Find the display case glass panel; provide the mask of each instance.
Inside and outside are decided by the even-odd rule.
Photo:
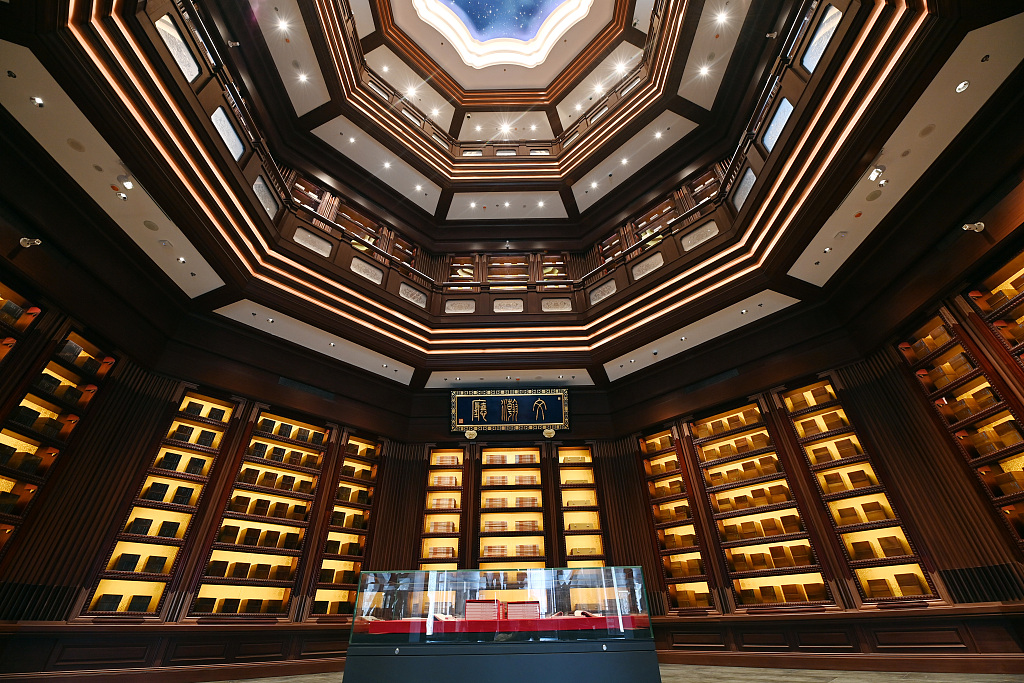
[[[651,640],[652,634],[642,573],[639,567],[604,567],[600,568],[526,569],[503,571],[480,571],[364,572],[360,583],[351,638],[352,644],[402,644],[606,640]]]

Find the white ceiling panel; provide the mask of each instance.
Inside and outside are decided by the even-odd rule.
[[[388,185],[408,201],[431,213],[435,211],[441,189],[345,117],[340,116],[316,128],[312,132],[365,170],[372,176]]]
[[[889,213],[982,107],[996,90],[1024,58],[1024,13],[990,25],[973,31],[967,35],[884,146],[877,160],[866,172],[833,215],[829,218],[791,268],[787,274],[822,287]],[[886,170],[872,180],[873,168],[882,166]],[[967,88],[957,93],[958,86],[966,82]]]
[[[330,96],[307,31],[295,0],[276,0],[272,3],[251,1],[250,5],[297,116],[301,116],[329,101]]]
[[[449,129],[454,112],[454,107],[430,84],[417,75],[405,62],[400,59],[386,46],[380,46],[365,56],[367,64],[373,71],[383,78],[395,89],[406,96],[418,110],[446,131]]]
[[[770,290],[766,290],[690,324],[604,364],[604,368],[610,380],[614,381],[676,355],[693,349],[702,344],[727,334],[795,304],[798,300]]]
[[[97,204],[187,296],[195,297],[222,286],[223,281],[176,225],[165,214],[135,179],[133,189],[125,189],[117,178],[128,170],[121,166],[119,157],[55,81],[28,48],[0,40],[0,72],[16,74],[5,78],[0,93],[0,103]],[[123,202],[117,194],[121,190],[127,199]]]
[[[362,38],[374,32],[376,29],[370,4],[371,0],[349,0],[349,5],[352,11],[355,21],[357,35]]]
[[[447,216],[448,220],[482,221],[491,220],[524,219],[548,219],[567,218],[567,213],[558,191],[539,191],[537,192],[496,192],[462,193],[454,195]]]
[[[406,385],[410,383],[414,368],[406,364],[305,323],[275,310],[248,300],[241,300],[217,309],[215,313],[258,330],[369,372]]]
[[[593,381],[586,369],[551,369],[455,370],[433,371],[425,386],[426,389],[449,389],[489,387],[506,389],[541,386],[550,387],[575,386],[593,386]]]
[[[750,0],[709,0],[704,6],[682,76],[678,95],[708,110],[712,108],[733,52],[750,5]]]
[[[617,85],[636,66],[643,54],[643,50],[627,42],[621,42],[597,67],[557,104],[556,108],[562,127],[567,128],[575,123],[581,116],[585,115],[592,104],[611,88]]]
[[[542,111],[509,111],[505,112],[497,111],[495,112],[471,112],[463,121],[458,138],[463,141],[551,140],[554,136],[546,114]]]
[[[617,186],[630,177],[697,127],[697,124],[670,111],[665,111],[573,185],[572,189],[579,211],[583,212]]]

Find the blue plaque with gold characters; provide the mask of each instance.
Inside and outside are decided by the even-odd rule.
[[[451,427],[453,432],[484,431],[515,431],[568,429],[568,390],[564,388],[557,389],[455,390],[451,392]]]

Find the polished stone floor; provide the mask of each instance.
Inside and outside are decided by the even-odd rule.
[[[662,683],[888,683],[894,681],[904,681],[918,683],[1024,683],[1024,675],[996,674],[938,674],[891,672],[833,671],[822,670],[778,669],[696,666],[661,664]],[[278,677],[232,681],[225,683],[341,683],[341,677],[336,673]]]

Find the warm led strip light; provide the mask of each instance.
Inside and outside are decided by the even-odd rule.
[[[684,300],[616,332],[613,336],[585,346],[568,348],[563,346],[535,348],[495,348],[483,350],[488,353],[516,353],[546,351],[590,351],[669,312],[754,270],[764,263],[767,256],[780,239],[783,231],[781,229],[769,244],[768,249],[756,263],[724,280],[691,295]],[[336,287],[341,291],[373,305],[429,333],[442,334],[488,333],[493,331],[481,327],[467,330],[434,330],[408,317],[345,287],[329,281],[321,275],[301,265],[282,258],[264,242],[246,214],[245,220],[256,235],[265,251],[278,260]],[[323,289],[302,283],[317,293],[339,302],[411,336],[426,344],[450,343],[463,345],[476,343],[495,344],[529,343],[538,341],[535,337],[452,340],[432,340],[420,334],[415,334],[353,303],[342,300]],[[583,326],[508,328],[509,332],[537,333],[588,330],[612,317],[619,317],[618,323],[633,317],[680,293],[676,291],[623,316],[617,315],[634,302],[628,303]],[[883,80],[893,69],[898,58],[905,50],[924,22],[924,16],[920,16],[881,75],[879,75],[869,93],[869,97],[863,100],[857,111],[857,119],[851,120],[840,137],[845,140],[873,97],[880,88]],[[246,263],[248,271],[262,281],[274,284],[282,289],[341,317],[383,334],[390,334],[378,326],[350,314],[322,301],[312,299],[304,293],[280,283],[254,271],[250,265]],[[134,74],[127,69],[123,56],[117,50],[109,35],[103,30],[94,8],[91,14],[91,21],[132,80],[141,96],[146,100],[154,114],[163,119],[158,110],[142,89]],[[80,30],[69,22],[72,31],[112,86],[119,92],[125,105],[131,108],[140,123],[144,120],[93,50],[88,46]],[[197,198],[199,194],[150,128],[143,123],[154,142],[166,159]],[[114,14],[115,21],[126,37],[133,45],[157,86],[163,93],[172,107],[177,108],[154,74],[151,67],[142,57],[143,53],[131,37],[118,16]],[[546,342],[562,341],[569,342],[587,342],[618,325],[613,324],[580,337],[559,337],[545,338]],[[471,349],[429,349],[404,339],[399,339],[402,343],[425,354],[453,354],[479,350]],[[234,252],[245,262],[245,257],[237,248],[214,216],[209,204],[200,200],[201,205],[211,220],[228,242]],[[745,233],[740,243],[717,255],[716,259],[735,251],[747,241],[757,227],[756,223],[762,218],[767,202]],[[857,47],[861,47],[882,10],[882,6],[877,3],[869,20],[859,35]],[[672,285],[708,264],[704,263],[689,269],[644,295],[645,298]],[[221,182],[221,186],[238,203],[243,206],[209,158],[202,147],[197,145],[206,162]],[[691,283],[701,282],[733,265],[738,265],[742,259],[724,264]],[[254,250],[253,255],[261,265],[285,277],[290,275],[278,267],[266,263]],[[892,33],[898,20],[907,10],[907,5],[902,3],[896,17],[890,22],[886,37]],[[809,188],[801,194],[797,206],[790,213],[785,224],[789,225],[793,216],[810,192]],[[830,102],[843,78],[835,79],[827,97]],[[222,203],[214,196],[217,204],[234,228],[239,228],[226,212]],[[844,75],[849,69],[853,59],[852,55],[847,57],[841,70]],[[857,85],[863,82],[871,63],[858,74]],[[180,141],[167,127],[168,132],[175,140],[183,154],[188,155]],[[790,170],[798,154],[794,154],[786,165],[783,174]],[[856,88],[850,88],[845,99],[844,105],[851,100]],[[776,192],[783,181],[781,173],[771,191]],[[798,144],[802,147],[809,137],[810,126]],[[825,106],[817,110],[814,122],[821,120]],[[799,173],[805,173],[811,162],[810,156]],[[876,49],[874,57],[878,56],[884,43],[884,37]],[[68,15],[74,16],[75,0],[72,0]],[[823,170],[819,169],[814,181],[820,180]],[[819,150],[823,142],[819,141],[814,150],[815,155]],[[763,235],[754,243],[755,249],[763,239]],[[772,221],[778,217],[780,209],[773,214]],[[839,118],[841,114],[834,114],[833,123]],[[836,152],[834,147],[829,159],[834,158]],[[246,242],[252,251],[253,246]],[[787,196],[791,196],[792,188]]]

